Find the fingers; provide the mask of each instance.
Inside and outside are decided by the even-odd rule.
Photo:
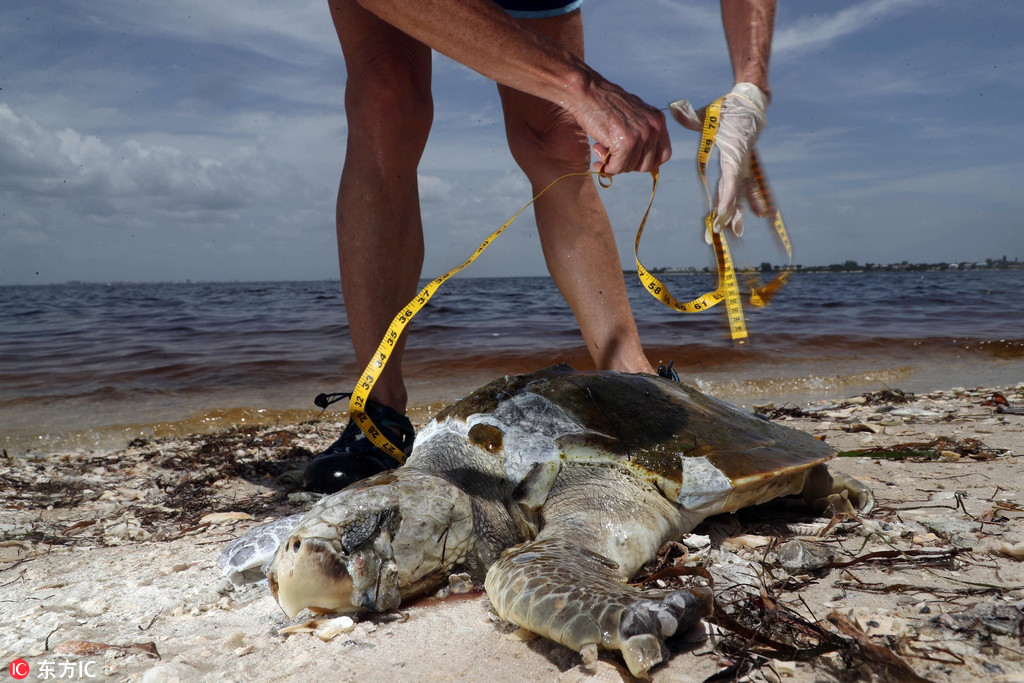
[[[598,160],[593,163],[592,170],[599,173],[606,173],[606,166],[609,159],[609,150],[598,142],[593,145],[593,153]]]
[[[731,222],[737,210],[737,203],[736,199],[738,179],[734,173],[730,173],[728,167],[723,165],[722,174],[718,186],[718,198],[716,210],[715,227],[716,231],[720,231],[723,227]]]
[[[763,218],[769,215],[772,210],[771,204],[768,197],[764,195],[759,184],[752,178],[747,178],[744,184],[745,186],[744,192],[751,210],[757,216]]]
[[[703,119],[704,109],[699,113],[695,111],[692,105],[689,101],[683,99],[670,103],[669,107],[673,117],[676,121],[688,129],[700,132],[703,126]]]
[[[769,99],[756,85],[749,83],[737,83],[722,104],[716,142],[718,148],[721,172],[716,201],[716,215],[713,228],[717,233],[727,227],[738,236],[742,234],[743,226],[742,199],[746,197],[754,214],[763,217],[771,213],[770,199],[764,196],[757,184],[749,179],[749,157],[758,139],[761,129],[765,123],[765,112]],[[702,131],[707,107],[697,110],[686,100],[678,100],[668,105],[674,119],[686,128],[697,131]]]
[[[593,149],[599,160],[594,163],[594,168],[610,175],[634,171],[651,172],[667,161],[671,155],[671,146],[665,116],[662,112],[616,85],[596,77],[590,84],[585,101],[581,106],[566,106],[587,135],[595,141]]]
[[[721,178],[718,187],[718,200],[714,225],[714,230],[719,233],[724,229],[730,229],[738,238],[743,232],[743,213],[739,201],[739,186],[743,184],[734,168],[723,165]]]
[[[620,126],[618,132],[604,141],[599,140],[593,145],[593,150],[598,160],[594,162],[593,169],[611,175],[634,171],[649,172],[654,170],[671,158],[671,145],[664,116],[660,111],[648,109],[645,116],[629,119],[626,126]]]
[[[715,232],[720,232],[724,230],[729,230],[737,237],[742,237],[744,229],[744,212],[741,206],[738,204],[733,206],[730,213],[726,216],[717,216],[714,225]]]
[[[750,171],[749,159],[765,121],[764,106],[764,97],[755,86],[745,87],[750,84],[738,84],[733,91],[736,97],[727,97],[721,108],[721,118],[717,139],[721,171],[721,178],[719,183],[718,212],[715,222],[716,231],[728,227],[738,236],[742,235],[743,225],[740,201],[743,197],[751,198],[749,187]],[[752,197],[751,205],[757,213],[767,203],[759,194]]]
[[[703,107],[699,110],[695,110],[690,102],[684,99],[671,102],[669,107],[674,119],[686,128],[698,132],[703,132],[704,121],[706,114],[707,106]]]

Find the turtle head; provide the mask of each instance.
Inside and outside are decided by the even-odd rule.
[[[382,473],[318,501],[276,552],[266,573],[275,598],[288,616],[293,618],[305,607],[317,613],[385,611],[397,608],[402,600],[441,585],[454,565],[466,558],[473,531],[471,504],[467,495],[439,478],[403,469]]]
[[[294,618],[304,607],[318,613],[348,612],[368,610],[384,611],[398,606],[400,601],[396,567],[391,544],[391,538],[400,519],[400,505],[390,472],[373,478],[320,500],[302,520],[276,552],[267,573],[272,592],[287,615]]]

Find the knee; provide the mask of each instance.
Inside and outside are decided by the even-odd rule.
[[[424,147],[432,124],[433,112],[429,68],[423,68],[417,60],[399,50],[382,50],[378,54],[366,56],[358,66],[350,66],[345,95],[345,104],[350,136],[358,140],[378,145],[399,145],[404,153]]]
[[[532,119],[519,119],[506,121],[506,130],[510,151],[518,164],[535,185],[539,183],[545,184],[566,173],[585,171],[589,169],[589,141],[584,132],[564,110],[554,109]]]

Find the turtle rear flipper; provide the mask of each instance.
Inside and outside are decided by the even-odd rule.
[[[872,490],[868,486],[856,479],[841,472],[831,470],[824,464],[819,464],[809,471],[801,496],[817,509],[822,509],[840,504],[859,514],[867,514],[874,508],[875,500]]]
[[[599,555],[559,539],[548,538],[522,544],[506,552],[488,572],[485,584],[488,596],[499,615],[506,620],[580,652],[590,647],[619,650],[632,675],[640,675],[666,658],[663,639],[687,630],[712,611],[712,593],[706,588],[669,591],[640,591],[623,582],[614,563]]]

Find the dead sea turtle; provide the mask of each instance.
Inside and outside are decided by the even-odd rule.
[[[564,365],[494,381],[443,411],[421,431],[405,467],[381,473],[318,501],[309,512],[256,530],[234,542],[221,557],[221,567],[237,578],[257,565],[293,525],[268,565],[267,578],[280,605],[291,618],[305,608],[319,613],[392,610],[408,598],[439,588],[451,573],[464,571],[485,580],[486,593],[500,617],[591,656],[600,648],[619,651],[634,676],[644,672],[665,658],[664,639],[693,625],[712,610],[712,596],[707,588],[642,592],[624,583],[669,540],[678,539],[706,517],[796,493],[811,501],[842,493],[864,511],[874,504],[870,490],[860,482],[826,469],[834,449],[804,433],[767,422],[676,382],[659,377],[611,372],[577,372]]]

